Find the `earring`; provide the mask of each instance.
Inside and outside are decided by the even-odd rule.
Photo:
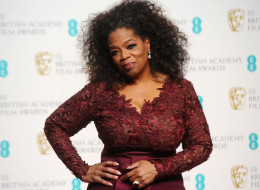
[[[148,59],[151,59],[151,52],[149,50],[148,55]]]

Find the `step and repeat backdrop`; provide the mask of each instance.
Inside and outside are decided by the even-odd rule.
[[[23,0],[0,0],[0,190],[85,190],[87,185],[74,177],[65,167],[55,154],[47,141],[43,131],[45,120],[59,105],[78,91],[87,83],[87,77],[84,73],[84,63],[81,57],[77,39],[81,30],[81,23],[95,13],[109,8],[119,1],[115,0],[73,0]],[[173,0],[158,0],[157,3],[165,9],[165,14],[173,20],[188,36],[190,59],[187,66],[186,78],[192,81],[202,105],[209,124],[214,145],[214,149],[208,161],[197,167],[183,174],[186,190],[233,190],[237,189],[254,190],[260,190],[260,150],[259,146],[260,124],[260,0],[254,0],[185,0],[181,1]],[[70,139],[86,163],[93,164],[99,162],[103,144],[98,138],[95,127],[92,123]]]

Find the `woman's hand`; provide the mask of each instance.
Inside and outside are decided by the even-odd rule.
[[[146,160],[141,160],[127,167],[127,169],[131,169],[131,171],[130,171],[123,176],[122,175],[122,180],[124,181],[129,180],[132,184],[135,180],[136,181],[140,183],[138,187],[138,189],[141,189],[150,184],[154,181],[155,177],[158,173],[156,170],[155,165],[150,162]]]
[[[118,175],[122,175],[121,174],[118,170],[116,170],[108,166],[116,166],[120,165],[116,162],[112,161],[107,161],[91,166],[90,166],[85,176],[82,176],[82,178],[84,182],[93,183],[100,183],[108,186],[112,186],[112,183],[109,182],[101,178],[107,178],[116,180],[117,178],[118,180]]]

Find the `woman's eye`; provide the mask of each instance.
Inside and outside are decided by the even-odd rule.
[[[118,51],[112,51],[111,54],[113,56],[117,55],[118,53]]]
[[[137,45],[135,44],[131,44],[126,48],[131,49],[132,49]]]

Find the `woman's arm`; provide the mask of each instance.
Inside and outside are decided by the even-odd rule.
[[[70,141],[70,137],[74,135],[88,124],[92,120],[94,115],[93,110],[93,101],[94,88],[92,84],[87,84],[84,88],[69,99],[55,110],[46,120],[44,129],[46,136],[52,147],[58,156],[66,166],[77,178],[82,179],[82,176],[85,175],[88,170],[88,165],[83,161]]]
[[[199,101],[197,95],[191,82],[185,80],[184,84],[185,89],[184,94],[185,92],[185,100],[186,104],[185,105],[184,120],[186,127],[186,132],[182,142],[183,150],[175,155],[166,159],[156,160],[150,160],[155,166],[159,175],[156,176],[156,180],[161,179],[165,179],[188,170],[198,165],[207,160],[212,150],[212,142],[207,122],[203,112]]]

